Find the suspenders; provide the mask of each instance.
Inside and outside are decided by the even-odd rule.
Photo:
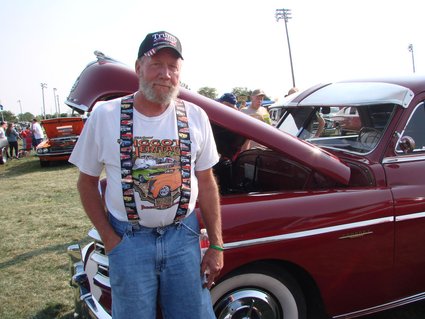
[[[121,101],[120,126],[120,138],[118,141],[120,145],[121,180],[124,205],[127,215],[128,221],[136,226],[139,222],[139,218],[135,201],[134,184],[132,173],[133,165],[135,159],[133,159],[133,149],[135,148],[133,138],[133,111],[134,95],[123,97]],[[191,146],[189,128],[185,106],[182,100],[178,99],[175,102],[179,144],[180,152],[180,160],[181,182],[180,198],[173,223],[178,223],[187,215],[190,198],[191,188],[190,182],[191,170]]]

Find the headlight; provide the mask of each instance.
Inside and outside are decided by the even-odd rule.
[[[45,154],[49,152],[50,150],[47,148],[39,148],[38,150],[37,148],[37,153],[40,154]]]

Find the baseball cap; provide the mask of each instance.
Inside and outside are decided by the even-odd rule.
[[[237,102],[236,96],[234,94],[230,93],[224,93],[219,99],[220,102],[227,102],[233,104],[231,105],[235,105]]]
[[[263,90],[259,89],[255,89],[252,93],[251,96],[257,96],[261,95],[265,96],[266,95]]]
[[[145,37],[139,48],[138,54],[138,58],[145,56],[151,56],[155,54],[160,50],[164,48],[171,48],[175,50],[179,56],[179,57],[183,59],[182,54],[182,47],[179,39],[175,36],[165,31],[160,31],[156,32],[150,33]]]

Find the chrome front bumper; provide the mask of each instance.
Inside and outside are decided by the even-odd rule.
[[[74,299],[75,303],[74,318],[108,319],[111,319],[111,317],[91,294],[89,281],[84,269],[84,264],[82,258],[81,248],[77,243],[68,247],[67,251],[70,258],[71,266],[71,279],[70,284],[74,289]]]

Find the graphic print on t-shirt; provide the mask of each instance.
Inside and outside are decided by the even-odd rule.
[[[140,208],[144,209],[166,209],[179,203],[178,198],[180,197],[182,181],[182,177],[180,161],[181,152],[178,140],[165,139],[161,140],[150,137],[134,137],[133,141],[134,149],[134,164],[132,170],[132,175],[134,183],[134,189],[139,195],[142,201],[147,203]]]

